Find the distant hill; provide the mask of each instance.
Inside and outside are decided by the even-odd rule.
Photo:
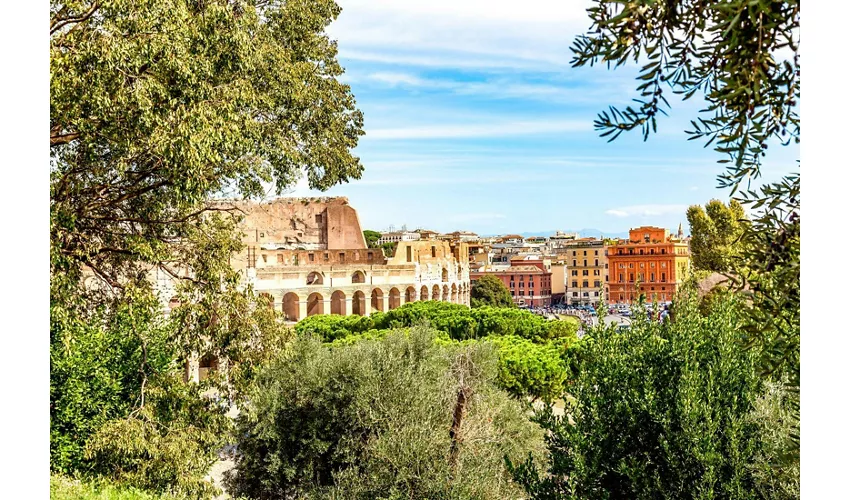
[[[585,228],[587,229],[575,230],[558,230],[567,233],[579,233],[580,237],[593,237],[597,238],[601,237],[612,238],[628,238],[629,234],[628,231],[620,232],[606,232],[591,228]],[[510,233],[513,234],[517,234],[525,238],[533,236],[543,236],[548,237],[553,236],[556,232],[556,230],[550,230],[548,231],[538,231],[530,232]],[[488,237],[498,236],[500,235],[482,235]]]

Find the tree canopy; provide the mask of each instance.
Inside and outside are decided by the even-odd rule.
[[[77,0],[51,3],[50,16],[51,468],[62,472],[103,474],[146,489],[171,490],[201,497],[211,493],[201,481],[227,427],[219,410],[200,394],[212,384],[236,396],[260,363],[275,352],[287,333],[267,307],[259,307],[251,290],[243,290],[228,258],[242,245],[235,229],[240,214],[209,199],[259,197],[270,188],[280,194],[305,174],[311,188],[322,189],[360,177],[363,167],[352,151],[362,133],[362,116],[347,85],[341,82],[336,43],[324,31],[341,11],[333,0],[208,0]],[[207,353],[227,362],[229,373],[199,385],[181,383],[184,361]],[[160,279],[175,281],[178,306],[166,317],[154,287]]]
[[[691,230],[690,248],[692,263],[696,269],[717,272],[729,272],[733,266],[732,259],[741,260],[743,245],[742,240],[746,216],[743,207],[734,199],[729,201],[728,206],[719,200],[714,199],[707,203],[704,208],[698,205],[690,206],[687,211],[687,217]]]
[[[366,230],[362,232],[368,248],[374,248],[378,247],[377,241],[382,237],[381,233],[376,231],[370,230]]]
[[[478,279],[473,285],[470,292],[470,296],[471,306],[475,308],[484,306],[501,307],[516,307],[509,290],[499,278],[489,275],[485,275]]]

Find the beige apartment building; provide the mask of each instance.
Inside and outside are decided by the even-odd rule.
[[[566,257],[566,290],[565,303],[572,305],[589,305],[598,303],[603,296],[607,300],[608,266],[606,247],[603,240],[592,238],[585,238],[563,243],[565,247],[558,253],[562,257]]]

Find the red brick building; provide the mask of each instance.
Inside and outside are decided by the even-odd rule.
[[[688,244],[681,240],[670,235],[666,229],[649,226],[630,229],[630,236],[628,240],[620,240],[608,247],[609,295],[611,303],[633,303],[642,293],[648,302],[655,301],[671,301],[682,283],[690,267],[690,254]]]
[[[481,268],[483,270],[476,272],[470,271],[470,281],[472,285],[482,276],[491,275],[499,278],[510,291],[515,304],[534,307],[543,307],[551,305],[551,283],[552,273],[546,270],[542,260],[515,260],[510,262],[510,267],[494,269],[486,266]]]

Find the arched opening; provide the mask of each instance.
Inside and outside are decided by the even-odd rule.
[[[361,271],[357,271],[352,274],[351,281],[354,284],[360,284],[365,283],[365,274]]]
[[[388,308],[391,310],[400,307],[401,303],[400,291],[396,288],[392,288],[389,293],[389,301]]]
[[[295,293],[289,292],[283,297],[283,308],[284,316],[286,321],[299,321],[299,302],[300,302],[299,298]]]
[[[416,298],[416,291],[414,287],[409,287],[406,289],[405,296],[405,303],[415,302]]]
[[[449,280],[448,276],[449,276],[448,270],[445,268],[443,268],[442,271],[441,279],[443,282],[447,282]]]
[[[363,316],[365,313],[365,294],[359,290],[354,293],[352,301],[352,314]]]
[[[439,301],[441,296],[441,293],[439,285],[434,285],[432,289],[432,292],[431,299]]]
[[[208,354],[201,358],[199,365],[199,381],[203,381],[207,379],[212,373],[218,370],[218,361],[217,357],[211,354]]]
[[[308,286],[315,285],[319,285],[323,284],[323,278],[321,274],[317,272],[312,272],[307,275],[306,283]]]
[[[318,293],[311,293],[308,298],[308,303],[307,316],[309,316],[325,314],[324,309],[324,299],[322,295]]]
[[[421,301],[425,301],[429,300],[429,297],[428,290],[427,286],[422,286],[421,288],[420,295],[420,299]]]
[[[457,286],[456,284],[452,284],[451,291],[451,302],[454,303],[458,303],[458,291]]]
[[[449,301],[449,289],[448,285],[443,285],[442,296],[442,301],[447,302]]]
[[[345,306],[346,298],[344,292],[338,290],[332,293],[331,300],[331,314],[346,315],[346,310]]]
[[[383,290],[376,288],[372,290],[371,299],[371,307],[373,311],[384,311],[383,302]]]
[[[272,295],[265,292],[259,293],[259,304],[274,309],[274,299]]]

